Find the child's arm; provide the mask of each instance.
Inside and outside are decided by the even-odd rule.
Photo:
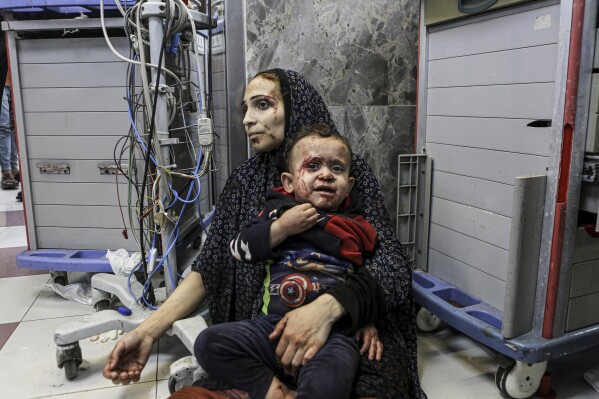
[[[375,324],[369,324],[359,330],[356,334],[356,338],[358,342],[362,341],[362,345],[360,349],[360,355],[368,352],[368,356],[369,360],[375,360],[380,361],[383,353],[383,345],[378,336],[378,331],[374,325]]]
[[[269,210],[263,211],[249,223],[242,228],[234,237],[230,243],[230,247],[231,253],[235,259],[242,262],[251,263],[272,259],[273,255],[271,251],[288,237],[292,235],[300,233],[310,228],[315,225],[318,219],[318,214],[315,209],[311,204],[300,204],[286,211],[277,219],[273,221],[269,216]]]
[[[274,248],[280,244],[290,236],[304,232],[314,226],[318,220],[318,214],[315,208],[309,203],[305,203],[296,206],[286,211],[276,220],[270,225],[269,239],[270,249]]]

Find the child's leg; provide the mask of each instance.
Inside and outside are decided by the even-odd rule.
[[[349,398],[352,390],[355,375],[359,362],[359,349],[355,339],[333,331],[324,346],[309,363],[300,368],[297,379],[297,399],[318,398],[333,398],[338,399]]]
[[[195,343],[194,352],[199,363],[207,373],[230,384],[234,387],[245,391],[253,398],[264,398],[279,367],[275,355],[276,343],[268,339],[268,335],[272,332],[279,317],[267,316],[256,319],[215,325],[206,329],[200,334]]]

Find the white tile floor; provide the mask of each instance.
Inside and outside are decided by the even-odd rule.
[[[117,387],[102,377],[101,372],[105,359],[116,341],[100,342],[87,339],[80,342],[84,359],[77,378],[71,381],[66,380],[63,371],[56,367],[53,333],[58,326],[93,312],[91,307],[64,299],[42,286],[50,280],[48,275],[0,278],[0,324],[19,323],[0,351],[0,398],[20,399],[41,398],[93,399],[97,398],[164,399],[169,396],[167,384],[169,365],[175,360],[188,354],[177,338],[165,338],[156,347],[139,383],[123,387]],[[494,377],[497,361],[489,351],[470,339],[445,327],[435,333],[421,334],[418,341],[419,365],[422,384],[430,399],[469,399],[502,398],[494,384]],[[599,347],[591,351],[556,359],[550,363],[553,379],[552,386],[559,398],[599,398],[599,394],[583,379],[582,374],[585,370],[599,365]],[[25,229],[0,228],[0,248],[23,246]],[[22,209],[22,205],[14,202],[15,191],[6,192],[0,191],[0,212]]]

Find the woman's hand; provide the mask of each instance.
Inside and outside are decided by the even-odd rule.
[[[111,380],[116,384],[122,384],[126,385],[130,383],[139,381],[141,372],[145,366],[147,362],[151,352],[154,340],[151,336],[145,335],[137,330],[133,330],[122,338],[117,344],[110,354],[106,362],[103,372],[104,377]]]
[[[383,353],[383,346],[382,342],[378,337],[378,331],[373,324],[369,324],[361,329],[356,333],[356,339],[358,343],[362,342],[362,345],[360,349],[360,354],[362,355],[368,352],[368,356],[369,360],[373,360],[380,361]]]
[[[287,374],[295,375],[300,367],[308,363],[324,345],[327,340],[333,324],[346,312],[333,296],[324,294],[309,304],[288,312],[277,324],[269,337],[272,340],[279,339],[276,350],[276,356]]]

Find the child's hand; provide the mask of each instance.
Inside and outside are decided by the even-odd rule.
[[[378,331],[374,325],[372,324],[366,326],[359,330],[356,334],[356,338],[358,342],[362,341],[362,345],[360,349],[360,353],[361,355],[368,352],[368,356],[369,360],[375,360],[380,361],[383,353],[383,345],[378,336]]]
[[[309,203],[305,203],[296,206],[284,212],[278,220],[280,226],[286,234],[288,236],[289,236],[301,233],[313,227],[318,222],[318,214],[315,208]]]

